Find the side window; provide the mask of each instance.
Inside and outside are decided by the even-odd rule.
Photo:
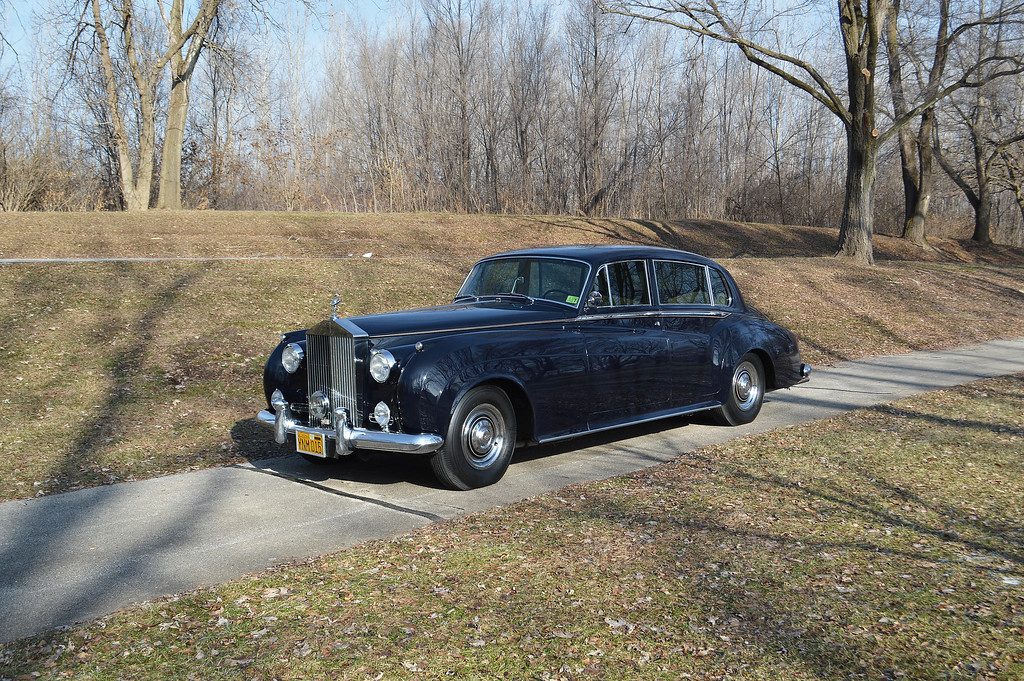
[[[626,261],[602,266],[598,272],[594,288],[602,295],[601,307],[650,305],[650,296],[646,270],[644,261]]]
[[[714,268],[709,269],[710,274],[714,304],[720,306],[728,306],[732,304],[732,299],[729,287],[725,281],[722,274]]]
[[[660,302],[664,304],[709,304],[710,299],[708,293],[704,267],[700,265],[670,261],[656,261],[655,270]]]

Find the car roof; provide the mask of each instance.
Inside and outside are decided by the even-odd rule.
[[[593,266],[598,266],[610,262],[633,259],[675,259],[704,264],[717,265],[711,259],[690,252],[669,248],[629,244],[617,244],[615,245],[570,245],[524,249],[496,254],[484,259],[520,256],[568,258],[585,261]]]

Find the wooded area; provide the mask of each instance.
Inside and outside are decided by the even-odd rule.
[[[1009,0],[843,0],[835,3],[665,2],[415,0],[365,21],[333,15],[315,3],[208,0],[57,0],[38,4],[30,19],[35,40],[14,45],[0,40],[0,203],[3,210],[63,210],[171,208],[486,212],[665,218],[725,218],[743,221],[841,226],[840,251],[869,263],[872,231],[900,234],[921,245],[929,233],[1024,245],[1023,4]],[[12,6],[0,0],[5,32]]]

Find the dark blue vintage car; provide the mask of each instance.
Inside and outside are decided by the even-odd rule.
[[[297,452],[313,462],[343,457],[361,449],[429,455],[438,480],[452,488],[467,489],[493,484],[504,475],[517,444],[550,442],[621,426],[707,410],[723,425],[751,422],[759,412],[765,392],[807,381],[811,368],[801,362],[796,337],[745,303],[732,277],[716,262],[688,252],[641,246],[565,246],[503,253],[477,262],[451,305],[350,318],[332,317],[306,330],[285,334],[265,365],[264,386],[268,407],[258,419],[274,429],[277,443],[294,436]]]

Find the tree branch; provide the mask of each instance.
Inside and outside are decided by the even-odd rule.
[[[852,122],[851,115],[842,99],[823,76],[808,62],[742,37],[723,15],[714,0],[708,0],[707,4],[695,7],[677,2],[669,2],[671,9],[652,4],[623,2],[612,5],[605,2],[597,3],[602,12],[671,26],[698,36],[710,38],[722,43],[736,45],[750,62],[770,72],[808,94],[848,125]],[[807,80],[787,71],[784,67],[769,60],[780,62],[806,74]],[[688,21],[680,21],[671,17],[682,15]],[[633,12],[630,7],[637,8]],[[706,20],[702,15],[708,15]]]

